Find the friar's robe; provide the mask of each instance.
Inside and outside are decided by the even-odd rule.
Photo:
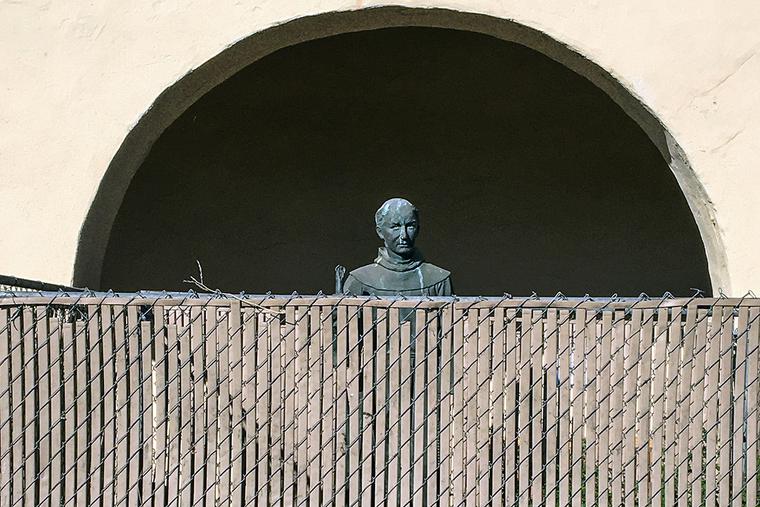
[[[343,287],[344,292],[356,295],[366,295],[389,296],[397,295],[414,296],[448,296],[452,294],[452,285],[450,272],[432,264],[425,262],[418,250],[409,260],[398,261],[390,259],[385,248],[381,247],[378,251],[378,256],[373,263],[356,269],[350,272],[345,279]]]

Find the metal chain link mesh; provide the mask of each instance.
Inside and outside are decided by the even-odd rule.
[[[0,503],[4,505],[597,505],[757,505],[760,300],[753,298],[581,298],[370,298],[168,293],[30,293],[0,293]]]

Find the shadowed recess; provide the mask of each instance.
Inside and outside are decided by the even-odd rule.
[[[583,78],[536,51],[484,35],[446,29],[394,28],[334,36],[282,49],[250,65],[201,98],[162,134],[131,182],[112,229],[102,271],[100,289],[187,289],[181,280],[197,272],[196,258],[203,264],[206,285],[223,290],[278,293],[332,291],[335,263],[352,268],[372,261],[380,242],[374,231],[373,212],[387,197],[404,196],[422,210],[419,247],[429,261],[451,270],[457,294],[483,295],[536,293],[658,295],[667,290],[679,295],[692,294],[692,286],[711,293],[705,252],[695,221],[668,165],[646,135],[607,95]]]

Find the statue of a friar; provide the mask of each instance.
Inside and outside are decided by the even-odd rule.
[[[355,295],[366,295],[389,296],[395,295],[418,296],[447,296],[452,294],[451,276],[449,272],[424,260],[420,252],[415,247],[415,241],[420,229],[418,210],[413,204],[403,198],[392,198],[383,203],[375,215],[376,232],[385,245],[378,249],[378,255],[374,262],[351,271],[347,276],[343,284],[343,292]]]

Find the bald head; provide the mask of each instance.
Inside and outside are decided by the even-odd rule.
[[[407,214],[411,213],[418,221],[419,215],[418,210],[412,203],[405,199],[401,198],[392,198],[385,201],[375,213],[375,222],[377,227],[381,227],[389,215],[397,215],[398,213]]]

